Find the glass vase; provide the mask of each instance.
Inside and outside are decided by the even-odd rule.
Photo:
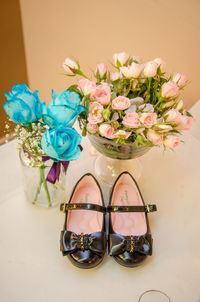
[[[161,291],[157,290],[149,290],[145,292],[140,296],[140,297],[138,301],[139,302],[171,302],[171,300],[169,296],[165,293]]]
[[[53,207],[62,202],[66,200],[66,185],[65,183],[66,177],[63,166],[62,168],[61,166],[59,180],[56,180],[55,185],[47,181],[46,178],[51,167],[54,162],[50,159],[44,162],[44,165],[38,167],[34,167],[30,166],[30,161],[27,157],[23,151],[20,151],[19,156],[22,168],[22,173],[24,188],[25,195],[27,201],[37,206],[47,208]]]
[[[135,143],[131,143],[125,144],[116,143],[112,140],[104,138],[98,135],[90,134],[88,132],[88,137],[91,143],[96,150],[101,153],[96,159],[94,163],[94,169],[96,174],[104,183],[108,185],[112,185],[116,178],[121,172],[126,171],[132,174],[135,179],[138,180],[142,173],[142,165],[138,157],[140,157],[150,150],[152,148],[147,146],[143,146],[137,147]]]

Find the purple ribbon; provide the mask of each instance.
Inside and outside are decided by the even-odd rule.
[[[50,169],[46,178],[47,181],[53,184],[55,184],[56,181],[59,180],[60,173],[61,169],[61,166],[63,166],[65,174],[66,174],[68,167],[70,162],[68,161],[57,161],[59,162],[54,162]],[[42,160],[45,161],[49,160],[51,158],[48,156],[42,156]],[[84,150],[83,149],[81,145],[79,145],[80,151]]]
[[[46,178],[47,181],[53,184],[55,184],[56,181],[59,180],[60,173],[61,169],[61,166],[63,166],[65,174],[66,174],[68,166],[69,166],[69,161],[61,161],[57,162],[54,162],[50,169]],[[49,156],[43,156],[42,159],[44,161],[49,160],[47,159],[51,159],[47,157]]]

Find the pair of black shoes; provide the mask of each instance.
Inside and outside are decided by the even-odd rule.
[[[106,208],[104,203],[102,191],[97,181],[92,174],[85,174],[78,182],[73,190],[72,194],[68,203],[61,204],[60,210],[66,213],[64,229],[61,233],[61,249],[63,256],[67,255],[71,262],[75,265],[81,268],[91,268],[96,266],[101,263],[106,252],[106,248],[108,245],[108,253],[120,264],[127,267],[134,267],[139,265],[146,259],[148,255],[152,255],[152,238],[147,215],[150,212],[156,211],[156,205],[145,205],[143,198],[136,182],[132,176],[127,172],[123,172],[117,179],[113,186],[108,207]],[[107,212],[109,215],[109,228],[108,239],[107,241],[106,230],[105,216]]]

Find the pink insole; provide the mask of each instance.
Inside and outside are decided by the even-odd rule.
[[[136,236],[145,234],[147,231],[147,229],[145,213],[141,212],[126,212],[124,213],[112,213],[111,216],[113,228],[114,232],[127,236],[132,235]],[[133,205],[140,206],[144,205],[141,198],[138,190],[135,184],[132,179],[128,174],[121,175],[121,177],[115,187],[113,194],[112,201],[112,205],[135,206]]]
[[[77,234],[82,234],[80,233],[89,234],[95,232],[101,231],[102,229],[103,213],[98,212],[90,210],[86,210],[74,210],[68,211],[67,226],[67,230],[74,232]],[[98,187],[92,176],[87,175],[80,181],[74,193],[72,198],[71,203],[91,203],[95,204],[102,205],[101,199],[101,195]]]

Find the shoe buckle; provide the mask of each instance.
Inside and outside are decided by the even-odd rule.
[[[66,211],[66,203],[63,203],[62,208],[62,212],[65,213]]]
[[[134,250],[134,237],[132,236],[130,236],[131,241],[130,242],[130,252],[132,253]]]
[[[148,214],[150,211],[150,207],[147,203],[146,208]]]

